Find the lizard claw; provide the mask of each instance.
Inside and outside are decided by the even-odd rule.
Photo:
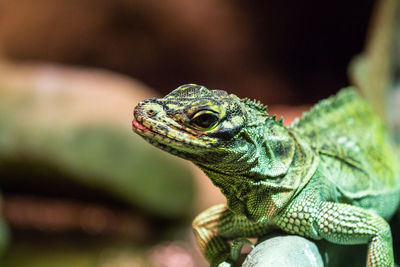
[[[250,246],[253,250],[254,246],[248,239],[244,238],[237,238],[232,241],[231,248],[230,258],[234,261],[238,261],[237,260],[241,254],[242,247],[246,245]]]

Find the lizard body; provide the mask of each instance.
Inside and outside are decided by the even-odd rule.
[[[228,265],[237,258],[247,237],[259,237],[277,228],[289,233],[317,240],[322,239],[339,244],[359,244],[368,243],[367,266],[394,266],[391,231],[387,221],[397,209],[400,199],[400,171],[397,158],[389,137],[380,121],[373,113],[366,102],[351,88],[344,89],[335,96],[322,101],[289,126],[284,126],[282,122],[269,115],[266,107],[260,103],[240,98],[221,90],[211,90],[193,83],[179,87],[163,98],[143,100],[134,110],[133,130],[152,144],[170,153],[191,161],[202,169],[227,198],[227,204],[216,205],[199,214],[193,222],[193,228],[200,248],[212,266],[217,266],[222,263]]]

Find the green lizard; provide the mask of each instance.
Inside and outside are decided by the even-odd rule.
[[[374,115],[369,106],[352,88],[345,88],[335,96],[322,101],[289,126],[284,126],[282,122],[269,115],[266,107],[259,103],[240,98],[221,90],[210,90],[194,83],[179,87],[163,98],[152,98],[139,103],[134,111],[133,130],[153,145],[180,157],[191,161],[202,169],[227,198],[227,204],[216,205],[199,214],[192,223],[199,247],[213,267],[222,263],[228,265],[237,259],[241,248],[248,237],[259,237],[275,229],[317,240],[322,239],[338,244],[368,244],[367,266],[394,266],[391,231],[387,221],[397,209],[400,199],[400,168],[390,138],[378,117]]]

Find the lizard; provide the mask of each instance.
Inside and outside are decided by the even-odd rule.
[[[398,208],[400,197],[400,170],[398,157],[389,133],[379,118],[374,113],[367,102],[351,87],[345,88],[335,95],[321,101],[288,126],[284,125],[282,119],[269,115],[267,107],[260,102],[238,97],[223,90],[211,90],[197,84],[186,84],[177,88],[163,98],[150,98],[139,103],[134,109],[133,130],[151,144],[178,157],[191,161],[201,169],[221,191],[227,199],[227,203],[213,206],[198,215],[192,224],[198,245],[211,266],[231,266],[238,258],[242,246],[249,242],[246,238],[262,236],[275,229],[316,240],[323,239],[333,243],[346,245],[357,244],[368,244],[366,266],[394,266],[391,230],[388,221]]]

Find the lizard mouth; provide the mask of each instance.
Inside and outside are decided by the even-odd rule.
[[[151,133],[152,131],[144,126],[144,125],[139,122],[134,118],[132,122],[132,130],[136,132],[149,132]]]
[[[193,155],[180,149],[173,148],[177,146],[181,148],[183,144],[178,141],[168,137],[168,136],[159,133],[147,127],[135,118],[134,118],[132,122],[132,130],[143,138],[152,145],[172,154],[189,160],[193,159]]]
[[[190,160],[194,160],[194,155],[190,151],[191,147],[193,149],[195,145],[190,145],[170,137],[166,133],[165,135],[154,130],[153,130],[151,126],[147,126],[141,122],[135,117],[132,122],[132,130],[152,145],[161,149],[176,156]]]
[[[163,135],[151,129],[151,127],[146,127],[142,122],[135,118],[134,118],[132,122],[132,130],[136,133],[143,137],[147,140],[150,139],[154,140],[159,138],[163,138]]]

